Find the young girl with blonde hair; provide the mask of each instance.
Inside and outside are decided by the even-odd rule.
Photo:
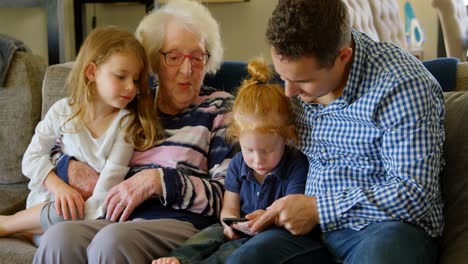
[[[24,175],[30,178],[29,187],[31,191],[27,200],[27,209],[10,216],[0,216],[0,236],[6,236],[19,232],[41,234],[48,226],[41,226],[40,217],[45,215],[53,223],[71,219],[96,219],[104,216],[105,212],[104,200],[107,192],[111,187],[122,181],[129,170],[128,166],[134,149],[145,150],[152,146],[162,135],[162,128],[159,124],[154,107],[154,97],[148,82],[149,67],[144,49],[131,33],[112,26],[97,29],[90,33],[82,46],[67,80],[69,91],[69,97],[60,100],[51,107],[44,118],[37,126],[31,142],[23,157],[22,167]],[[91,197],[85,201],[78,191],[69,186],[66,182],[58,177],[50,157],[50,152],[58,138],[62,151],[80,161],[85,162],[98,171],[100,175]]]
[[[232,111],[233,121],[228,130],[228,139],[239,143],[242,153],[237,153],[231,161],[225,183],[225,191],[221,219],[247,217],[235,221],[247,221],[243,223],[236,223],[229,225],[222,221],[203,230],[171,253],[171,257],[158,259],[152,262],[157,264],[168,263],[241,263],[233,260],[233,256],[245,250],[257,250],[261,253],[261,248],[257,248],[259,243],[263,241],[275,241],[275,243],[286,243],[297,238],[284,229],[277,227],[272,224],[271,228],[257,234],[253,234],[248,230],[264,212],[267,207],[276,200],[286,195],[291,194],[303,193],[308,169],[308,162],[304,155],[290,145],[297,142],[297,135],[295,131],[294,114],[289,98],[285,96],[283,88],[278,84],[268,83],[273,78],[269,67],[261,60],[252,60],[248,65],[248,71],[252,78],[245,80],[238,91]],[[292,250],[303,250],[310,246],[307,237],[303,238],[299,237]]]

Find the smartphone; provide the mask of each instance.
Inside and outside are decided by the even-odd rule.
[[[222,220],[226,225],[230,226],[235,223],[248,221],[249,220],[245,218],[231,217],[229,218],[223,218]]]

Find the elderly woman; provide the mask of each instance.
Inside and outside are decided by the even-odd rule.
[[[229,111],[233,96],[202,85],[205,73],[213,73],[219,68],[223,53],[218,25],[205,7],[198,3],[185,0],[174,0],[144,18],[138,27],[136,36],[146,48],[153,72],[158,75],[157,98],[156,103],[167,136],[151,149],[144,152],[135,152],[131,162],[132,169],[127,179],[112,189],[107,196],[107,219],[87,221],[74,221],[55,224],[43,236],[33,263],[149,263],[153,259],[167,254],[201,229],[213,223],[219,214],[222,199],[223,183],[232,151],[223,138],[229,118]],[[64,168],[71,186],[76,169],[70,169],[71,165],[58,164],[57,169]],[[41,221],[48,222],[47,216],[41,215]],[[64,157],[59,162],[69,161],[71,157]]]

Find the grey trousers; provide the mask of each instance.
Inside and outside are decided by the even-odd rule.
[[[103,220],[72,221],[62,222],[52,226],[42,237],[38,250],[32,263],[139,263],[150,263],[153,259],[169,255],[170,252],[199,231],[191,223],[172,219],[159,219],[157,220],[137,220],[119,223]]]

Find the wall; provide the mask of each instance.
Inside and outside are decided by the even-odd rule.
[[[256,56],[262,56],[269,60],[270,56],[270,50],[265,41],[265,31],[268,20],[277,2],[276,0],[251,0],[247,2],[228,4],[210,4],[208,7],[221,26],[223,40],[225,47],[225,58],[231,60],[247,60]]]
[[[47,16],[45,9],[39,8],[26,8],[22,9],[12,8],[0,8],[0,33],[8,35],[23,41],[31,50],[34,53],[42,56],[46,62],[48,60],[47,33]]]
[[[432,59],[437,57],[438,28],[438,21],[437,14],[431,3],[433,0],[398,0],[400,7],[400,19],[404,22],[405,17],[403,8],[405,3],[408,1],[412,6],[416,16],[418,19],[420,24],[423,29],[426,39],[424,45],[424,59]]]
[[[213,3],[207,5],[214,17],[220,23],[225,52],[225,59],[234,60],[247,60],[252,57],[262,55],[269,59],[270,54],[269,49],[264,40],[264,34],[268,19],[277,1],[269,0],[252,0],[247,2],[219,4]],[[109,4],[96,4],[97,24],[113,24],[122,26],[131,31],[135,30],[140,20],[144,15],[144,6],[132,4],[127,5]],[[94,8],[92,4],[87,4],[87,19],[87,30],[91,30],[91,19]],[[125,16],[125,20],[121,19]]]
[[[251,0],[247,2],[219,4],[208,4],[208,7],[219,22],[221,26],[223,41],[225,45],[225,58],[232,60],[247,60],[255,56],[262,55],[269,59],[269,47],[265,44],[264,35],[267,21],[278,0]],[[46,12],[42,9],[14,9],[0,8],[0,33],[6,33],[24,41],[31,50],[47,59],[47,43]],[[98,25],[107,24],[115,24],[126,27],[129,31],[134,31],[138,23],[144,14],[144,6],[136,4],[121,5],[117,4],[96,4],[95,8],[97,16]],[[437,52],[437,17],[430,0],[409,0],[425,32],[426,40],[424,47],[424,59],[436,58]],[[66,60],[73,60],[75,56],[73,12],[73,0],[64,0]],[[90,28],[91,18],[94,8],[92,4],[86,5],[88,15],[86,19],[88,31]],[[401,19],[404,20],[403,6],[406,0],[398,0],[401,7]]]

